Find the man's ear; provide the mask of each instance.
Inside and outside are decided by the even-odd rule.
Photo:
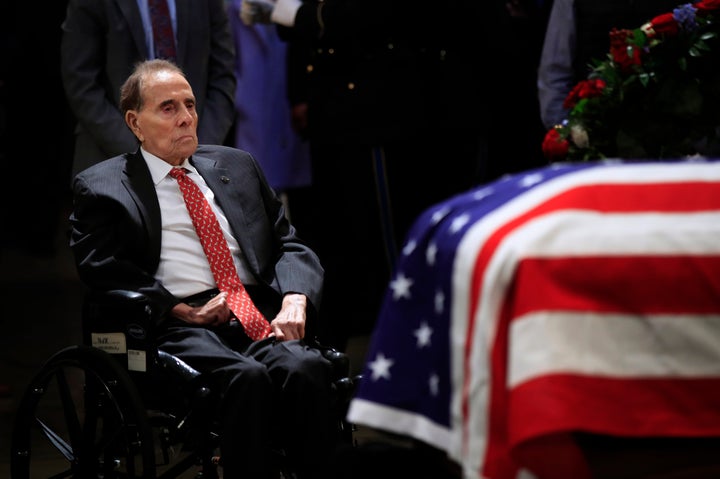
[[[125,114],[125,119],[126,123],[135,136],[136,136],[142,143],[143,139],[140,132],[140,128],[138,122],[138,116],[136,110],[128,110]]]

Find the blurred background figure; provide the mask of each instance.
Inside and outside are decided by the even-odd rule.
[[[0,152],[4,174],[12,178],[1,187],[3,233],[1,237],[2,255],[14,255],[19,253],[35,258],[51,258],[56,252],[56,241],[61,218],[69,201],[69,167],[71,152],[70,138],[72,117],[66,104],[60,80],[59,57],[60,26],[64,13],[65,5],[63,1],[39,2],[0,1],[0,93],[2,105]]]
[[[76,119],[73,174],[95,163],[137,148],[137,141],[126,126],[118,107],[120,86],[128,76],[137,62],[158,56],[156,48],[162,42],[154,40],[151,5],[158,0],[131,0],[120,2],[113,0],[69,0],[65,18],[62,23],[61,66],[62,81],[68,102]],[[184,70],[196,95],[199,118],[198,133],[200,144],[224,144],[230,131],[234,116],[235,77],[234,72],[235,51],[224,0],[166,0],[172,36],[168,41],[174,44],[174,57],[170,58]]]
[[[509,173],[515,173],[542,166],[547,163],[543,156],[541,146],[546,131],[541,121],[537,93],[537,74],[541,50],[552,0],[490,0],[483,11],[493,21],[488,22],[491,40],[486,59],[489,65],[503,65],[488,73],[488,92],[495,100],[489,103],[491,120],[488,126],[488,156],[490,160],[484,163],[483,179],[491,181]]]
[[[289,95],[293,106],[307,104],[306,121],[312,161],[312,221],[309,237],[300,224],[297,230],[311,241],[325,267],[326,279],[321,313],[324,341],[343,350],[348,337],[370,333],[405,235],[413,221],[426,207],[479,183],[485,143],[487,79],[496,68],[486,63],[484,55],[487,45],[484,6],[473,0],[450,0],[439,4],[427,1],[367,0],[286,1],[246,0],[243,6],[246,19],[258,23],[274,22],[289,48]]]
[[[288,213],[298,228],[300,236],[304,237],[307,209],[306,198],[311,181],[309,143],[301,134],[302,125],[295,127],[292,122],[291,106],[288,99],[287,82],[287,43],[280,38],[275,25],[261,24],[247,25],[240,18],[241,0],[226,0],[227,7],[236,50],[235,74],[237,81],[235,96],[235,119],[232,146],[249,151],[260,163],[270,184],[285,202]]]
[[[548,22],[538,72],[537,90],[542,120],[546,130],[562,122],[568,113],[563,107],[564,100],[577,82],[586,78],[591,71],[593,59],[603,59],[609,50],[609,34],[612,29],[634,29],[660,14],[673,10],[678,4],[678,0],[614,0],[610,1],[584,0],[554,0]]]

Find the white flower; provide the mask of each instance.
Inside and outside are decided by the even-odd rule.
[[[577,147],[582,148],[588,148],[590,144],[589,139],[588,133],[582,125],[576,124],[572,124],[570,132],[571,138],[573,142]]]

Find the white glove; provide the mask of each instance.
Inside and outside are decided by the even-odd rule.
[[[277,0],[274,8],[271,13],[271,18],[272,22],[288,27],[294,26],[295,18],[296,14],[302,3],[301,0]]]
[[[250,26],[258,23],[265,24],[272,23],[271,16],[276,4],[274,0],[241,0],[240,18],[244,24]]]

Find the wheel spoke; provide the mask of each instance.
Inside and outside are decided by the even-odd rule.
[[[67,442],[50,427],[37,417],[35,422],[38,424],[45,435],[57,450],[70,462],[74,462],[76,459],[73,449]]]
[[[135,385],[125,370],[107,353],[90,347],[77,346],[64,349],[52,356],[30,382],[17,411],[13,431],[11,463],[11,478],[16,479],[29,479],[41,476],[50,479],[80,478],[85,479],[156,479],[156,454],[152,428]]]

